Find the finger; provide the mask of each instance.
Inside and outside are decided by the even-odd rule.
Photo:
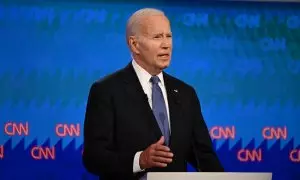
[[[155,162],[153,162],[153,166],[156,167],[162,167],[162,168],[167,166],[167,163]]]
[[[156,156],[155,156],[151,159],[155,162],[166,163],[171,163],[172,162],[172,158],[167,158]]]
[[[160,151],[155,151],[153,154],[153,156],[156,156],[168,158],[172,158],[174,155],[174,154],[170,152]]]
[[[164,151],[169,152],[170,150],[170,148],[166,146],[162,145],[156,144],[155,149],[157,151]]]
[[[154,144],[158,144],[163,145],[164,143],[164,136],[160,136],[162,137]]]

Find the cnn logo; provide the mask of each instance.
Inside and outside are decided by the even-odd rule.
[[[13,136],[17,135],[22,136],[28,136],[29,134],[29,124],[28,122],[22,123],[9,122],[4,125],[4,130],[5,134],[10,135],[8,136]]]
[[[78,123],[76,124],[57,124],[55,128],[56,135],[60,137],[64,137],[69,136],[73,137],[76,136],[76,137],[80,136],[80,124]]]
[[[215,126],[210,129],[210,135],[212,138],[213,139],[235,139],[236,133],[235,126],[221,127],[223,126]]]
[[[56,152],[55,147],[40,147],[36,146],[31,149],[31,157],[36,160],[43,160],[43,159],[47,160],[51,159],[49,160],[54,160],[56,157]]]
[[[280,139],[285,139],[283,140],[287,139],[288,135],[288,131],[286,127],[285,126],[283,127],[271,127],[267,126],[262,129],[262,135],[264,139],[268,140],[277,139],[277,140]]]
[[[242,149],[238,151],[237,156],[238,160],[242,162],[258,162],[262,161],[262,150],[260,149],[256,149],[252,150],[248,149]]]
[[[294,149],[290,151],[289,156],[290,161],[298,163],[300,163],[300,149]]]
[[[0,159],[3,159],[4,157],[4,146],[2,144],[0,147]]]

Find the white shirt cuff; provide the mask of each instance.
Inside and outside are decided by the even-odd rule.
[[[143,171],[140,167],[139,162],[140,156],[142,152],[143,151],[140,151],[136,153],[134,157],[133,168],[133,173],[135,173]]]

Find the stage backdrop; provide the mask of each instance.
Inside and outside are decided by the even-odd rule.
[[[171,20],[174,40],[174,53],[171,65],[167,71],[195,87],[201,102],[203,113],[217,152],[227,172],[274,172],[274,180],[300,180],[300,5],[292,4],[214,2],[197,4],[166,2],[149,6],[163,9]],[[125,42],[125,23],[130,14],[141,7],[149,7],[148,4],[130,2],[126,3],[115,2],[110,4],[97,2],[48,2],[44,1],[30,2],[10,0],[0,2],[0,179],[8,180],[17,179],[43,180],[54,179],[97,179],[83,168],[81,159],[83,138],[83,124],[86,102],[90,86],[96,80],[126,65],[131,60]]]

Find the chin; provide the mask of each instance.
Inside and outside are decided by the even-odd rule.
[[[170,59],[159,59],[157,62],[156,67],[162,70],[168,67],[169,67],[170,61]]]
[[[164,63],[160,65],[160,69],[162,69],[162,70],[168,67],[169,67],[169,61],[168,63]]]

